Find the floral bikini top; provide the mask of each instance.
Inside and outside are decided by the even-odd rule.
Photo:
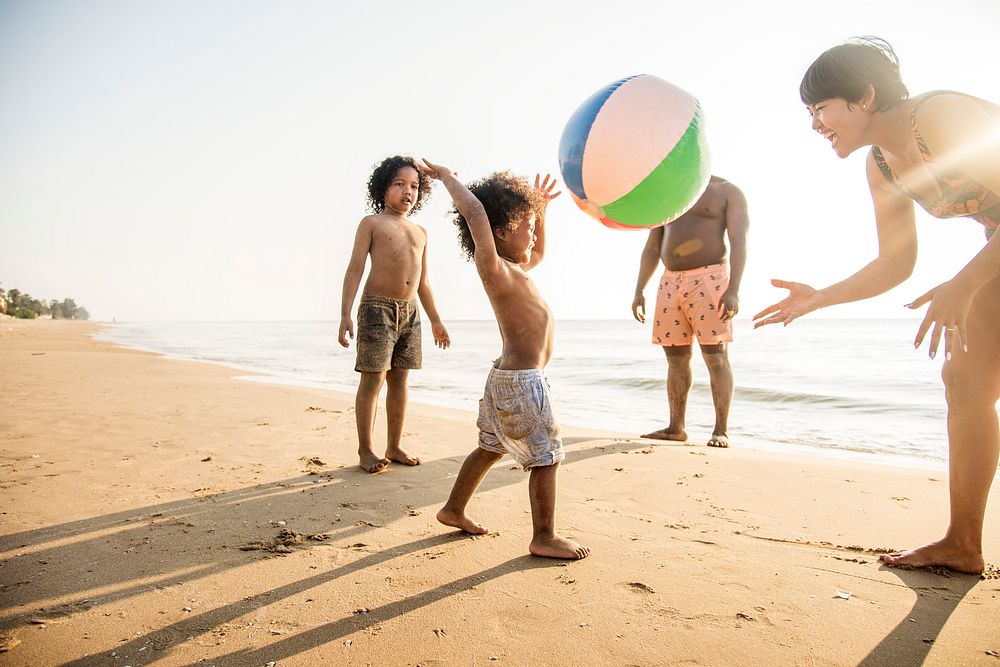
[[[968,217],[978,221],[985,226],[988,239],[1000,225],[1000,194],[991,191],[970,177],[953,168],[940,167],[928,148],[916,125],[916,111],[927,99],[942,94],[959,94],[948,91],[936,91],[927,94],[915,104],[911,112],[911,124],[915,140],[923,160],[940,188],[941,198],[937,201],[928,201],[911,192],[900,182],[887,163],[878,146],[872,146],[871,152],[878,167],[887,180],[901,193],[917,202],[930,214],[939,218]]]

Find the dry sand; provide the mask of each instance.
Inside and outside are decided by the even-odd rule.
[[[0,593],[5,665],[558,665],[751,664],[824,665],[1000,664],[999,491],[995,488],[985,529],[988,572],[984,577],[888,569],[876,561],[879,549],[914,546],[939,537],[948,517],[946,473],[730,448],[724,451],[565,427],[566,460],[560,469],[557,527],[594,550],[590,558],[572,564],[531,557],[526,475],[505,458],[491,471],[472,504],[471,513],[495,532],[475,539],[442,527],[434,519],[476,437],[473,414],[411,405],[404,444],[425,463],[372,476],[357,469],[352,395],[233,380],[238,371],[111,347],[88,337],[98,326],[84,323],[0,321]],[[380,412],[377,436],[384,443],[384,415]]]

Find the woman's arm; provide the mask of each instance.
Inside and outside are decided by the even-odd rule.
[[[980,99],[959,95],[940,95],[929,100],[918,110],[917,123],[929,150],[936,160],[968,176],[996,195],[1000,194],[1000,108]],[[976,291],[1000,273],[1000,233],[995,233],[983,249],[951,279],[913,301],[909,306],[914,309],[931,303],[914,339],[917,348],[930,330],[930,357],[935,355],[944,329],[954,329],[958,336],[945,339],[945,353],[950,356],[953,339],[967,350],[966,318]]]
[[[903,282],[912,272],[917,256],[917,241],[913,201],[892,189],[876,165],[870,154],[867,163],[867,174],[875,211],[879,256],[864,267],[847,278],[826,288],[816,290],[806,285],[778,280],[771,280],[775,286],[789,289],[789,296],[754,316],[754,321],[769,315],[766,319],[755,322],[755,328],[767,324],[782,323],[787,325],[799,317],[823,307],[862,300],[881,294]]]

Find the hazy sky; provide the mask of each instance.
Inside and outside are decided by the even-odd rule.
[[[706,110],[714,172],[738,184],[747,196],[751,218],[749,259],[741,295],[743,318],[782,296],[767,280],[775,276],[824,286],[865,265],[877,251],[862,152],[840,161],[810,124],[797,92],[802,73],[821,51],[854,35],[878,34],[896,46],[911,93],[946,87],[1000,101],[995,38],[1000,19],[998,0],[909,0],[628,2],[269,2],[265,1],[0,1],[0,283],[45,299],[73,297],[97,319],[140,320],[338,319],[343,278],[371,167],[388,154],[407,153],[447,164],[468,181],[504,167],[521,173],[558,172],[557,149],[564,123],[582,100],[622,76],[649,72],[697,95]],[[584,215],[564,195],[550,208],[547,259],[533,274],[558,318],[627,318],[645,232],[611,231]],[[866,304],[828,309],[831,316],[903,316],[903,304],[956,273],[985,243],[981,226],[966,220],[937,220],[918,210],[921,254],[916,274],[903,286]],[[460,258],[444,189],[440,187],[414,220],[430,232],[430,278],[445,320],[492,317],[474,269]]]

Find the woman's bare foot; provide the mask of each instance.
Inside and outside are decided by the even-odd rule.
[[[715,434],[707,441],[707,446],[711,447],[724,448],[729,448],[729,443],[727,434],[723,433],[721,434]]]
[[[529,546],[529,552],[535,556],[551,558],[570,559],[582,559],[589,555],[590,549],[579,544],[574,541],[555,535],[545,537],[534,537]]]
[[[378,457],[372,452],[359,452],[360,459],[359,466],[368,473],[377,473],[384,472],[388,467],[389,463],[388,459]]]
[[[671,430],[668,428],[664,428],[641,436],[642,438],[675,441],[687,441],[687,436],[686,431],[682,430],[676,431]]]
[[[960,572],[972,574],[981,574],[986,566],[981,553],[971,553],[942,540],[917,549],[881,555],[878,559],[890,567],[911,568],[920,568],[930,566],[941,566]]]
[[[420,459],[409,455],[407,453],[400,449],[391,450],[387,449],[386,454],[386,459],[410,466],[415,466],[421,463]]]
[[[459,513],[450,510],[446,508],[442,508],[437,514],[436,517],[439,522],[445,525],[458,528],[467,533],[475,535],[483,535],[489,533],[488,529],[473,520],[463,512]]]

